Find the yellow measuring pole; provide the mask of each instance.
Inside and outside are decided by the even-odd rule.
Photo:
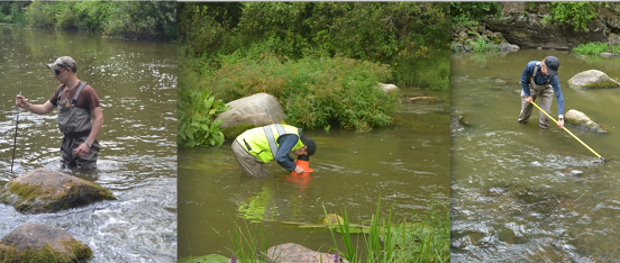
[[[565,131],[580,143],[590,151],[597,157],[603,161],[604,164],[607,161],[597,153],[591,148],[583,142],[571,132],[563,126],[562,129]],[[540,108],[534,101],[530,101],[534,106],[542,112],[548,117],[556,123],[557,126],[557,121],[552,117],[545,111]]]

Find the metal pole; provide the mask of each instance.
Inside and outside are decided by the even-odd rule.
[[[11,173],[13,170],[13,165],[15,157],[16,143],[18,128],[19,117],[20,113],[20,108],[18,104],[17,107],[17,111],[16,124],[14,142],[14,146],[12,158],[11,163]],[[21,91],[20,90],[19,95],[21,95]]]
[[[565,131],[580,143],[590,151],[597,157],[603,161],[604,164],[607,161],[597,153],[591,148],[582,141],[571,132],[567,129],[564,127],[561,128]],[[557,121],[545,111],[540,108],[534,101],[531,101],[531,103],[548,117],[556,123],[557,126]]]

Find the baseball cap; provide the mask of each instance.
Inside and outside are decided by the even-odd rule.
[[[65,68],[70,68],[74,73],[77,72],[77,65],[75,61],[75,60],[68,56],[60,56],[54,63],[48,64],[47,63],[47,67],[53,70],[59,70]]]
[[[307,145],[307,150],[306,150],[309,156],[314,155],[316,151],[317,146],[314,140],[305,136],[302,134],[301,134],[300,138],[302,142],[306,147]]]
[[[552,76],[558,75],[558,71],[559,65],[560,67],[559,60],[554,56],[549,56],[545,58],[544,62],[547,67],[547,72]]]

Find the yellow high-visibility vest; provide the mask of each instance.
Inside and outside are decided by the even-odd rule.
[[[300,139],[300,129],[290,125],[274,124],[267,126],[254,128],[246,131],[236,138],[237,142],[249,153],[254,156],[259,160],[265,163],[269,163],[275,159],[275,155],[279,146],[277,141],[280,136],[287,134],[294,134],[298,136],[298,140],[292,151],[302,148],[304,146]]]

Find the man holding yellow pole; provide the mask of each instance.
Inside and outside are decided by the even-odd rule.
[[[557,125],[560,129],[564,127],[564,120],[563,116],[564,108],[564,99],[562,94],[558,77],[559,60],[554,56],[548,56],[542,61],[532,61],[527,64],[522,74],[521,79],[522,93],[521,91],[522,103],[522,108],[520,113],[518,122],[524,124],[528,122],[534,106],[530,102],[534,101],[540,96],[539,105],[545,112],[550,113],[550,108],[552,101],[552,97],[555,93],[558,109],[558,118]],[[541,112],[539,115],[539,127],[546,130],[549,125],[549,118]]]

